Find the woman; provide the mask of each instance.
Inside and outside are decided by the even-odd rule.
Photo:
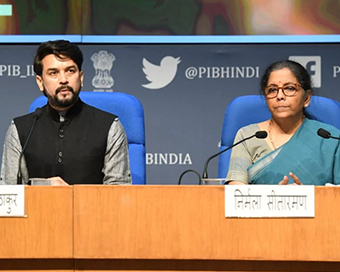
[[[312,93],[310,76],[303,66],[293,61],[285,60],[274,63],[267,68],[261,80],[261,88],[271,115],[271,119],[244,127],[239,130],[235,138],[236,142],[261,130],[267,131],[268,136],[265,140],[251,139],[234,148],[231,155],[229,170],[226,180],[228,184],[268,184],[323,185],[327,183],[340,183],[340,154],[339,141],[330,139],[324,139],[317,135],[317,129],[323,128],[329,131],[331,135],[339,137],[340,131],[334,127],[308,118],[304,112],[310,102]]]

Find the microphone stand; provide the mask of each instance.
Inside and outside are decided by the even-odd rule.
[[[19,156],[18,168],[17,177],[17,184],[23,184],[22,178],[21,165],[22,158],[24,154],[24,152],[26,148],[31,136],[35,126],[37,119],[41,116],[42,112],[41,108],[37,108],[35,112],[34,113],[34,117],[32,125],[30,130],[23,147],[21,152]]]
[[[202,179],[207,179],[208,177],[208,173],[207,171],[209,162],[214,158],[225,152],[242,143],[254,137],[261,139],[263,139],[267,137],[267,132],[265,131],[257,131],[255,134],[245,138],[237,142],[221,151],[216,154],[213,155],[207,159],[204,166],[204,170],[202,175]]]
[[[213,155],[207,159],[204,165],[204,170],[202,176],[202,178],[197,171],[193,170],[190,169],[185,171],[181,174],[179,178],[178,185],[182,184],[181,183],[182,178],[186,173],[191,172],[195,173],[198,176],[199,180],[199,185],[201,185],[203,180],[208,178],[207,168],[210,161],[210,160],[223,153],[227,151],[245,141],[254,137],[261,139],[263,139],[267,137],[267,132],[265,131],[257,131],[255,134],[245,138],[221,151],[216,154]]]

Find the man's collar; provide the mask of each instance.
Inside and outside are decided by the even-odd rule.
[[[77,101],[70,109],[68,109],[66,114],[65,117],[65,121],[69,120],[67,119],[72,119],[76,116],[78,115],[81,110],[83,103],[79,97]],[[60,118],[59,111],[58,111],[51,107],[49,103],[47,103],[47,112],[49,116],[51,116],[52,119],[57,122],[60,122]]]

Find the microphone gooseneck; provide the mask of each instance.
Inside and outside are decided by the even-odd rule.
[[[183,177],[186,173],[192,172],[196,174],[197,175],[199,180],[198,185],[201,185],[202,184],[202,180],[200,175],[197,171],[190,169],[185,171],[180,175],[178,183],[178,185],[181,185],[181,181]]]
[[[267,133],[266,131],[257,131],[255,134],[245,138],[234,144],[219,152],[213,155],[207,159],[204,166],[204,170],[202,175],[202,179],[207,179],[208,177],[207,168],[208,170],[208,165],[211,160],[212,159],[227,151],[241,143],[254,137],[261,139],[262,139],[266,138],[268,134]]]
[[[41,108],[37,108],[34,113],[33,116],[33,120],[31,128],[25,142],[21,152],[19,156],[18,168],[17,179],[17,184],[23,184],[22,179],[21,164],[23,155],[33,131],[36,123],[37,119],[41,116],[42,112]]]

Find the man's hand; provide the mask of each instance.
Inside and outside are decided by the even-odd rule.
[[[62,178],[58,176],[59,177],[51,177],[47,179],[51,181],[51,185],[54,186],[68,186],[69,184],[65,182]]]

